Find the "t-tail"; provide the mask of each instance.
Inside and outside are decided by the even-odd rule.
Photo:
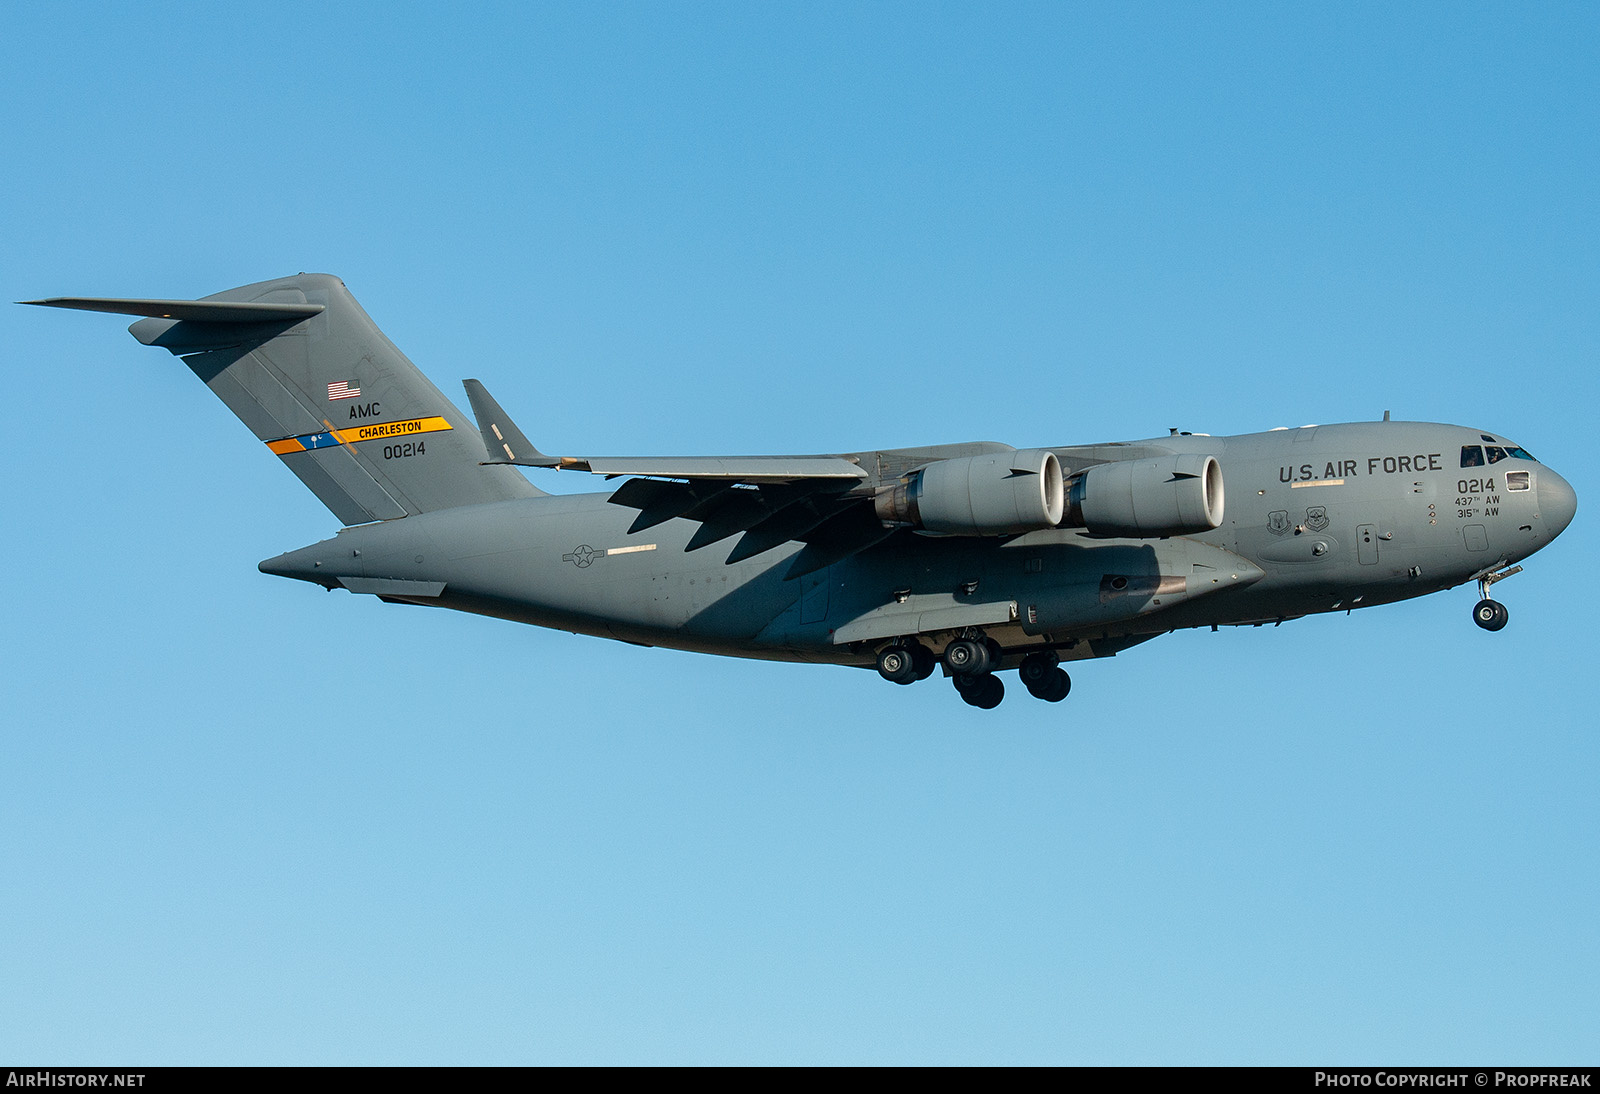
[[[27,303],[144,316],[128,329],[142,344],[164,347],[179,357],[343,523],[352,525],[458,506],[541,495],[511,466],[485,464],[490,457],[477,429],[377,327],[338,278],[323,274],[301,274],[233,289],[196,301],[132,299],[58,298]]]

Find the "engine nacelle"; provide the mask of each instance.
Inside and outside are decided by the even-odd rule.
[[[1074,478],[1069,493],[1066,523],[1102,535],[1143,538],[1203,533],[1219,527],[1224,517],[1224,488],[1221,467],[1213,455],[1180,454],[1158,458],[1121,461],[1090,467]]]
[[[933,532],[956,535],[1003,535],[1057,527],[1065,513],[1065,484],[1058,458],[1048,449],[1003,452],[940,461],[917,470],[875,498],[877,513],[886,522],[906,524]]]

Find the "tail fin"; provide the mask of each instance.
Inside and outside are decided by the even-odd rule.
[[[182,359],[343,523],[355,524],[464,505],[541,495],[511,466],[484,466],[489,456],[478,433],[456,407],[380,331],[338,278],[321,274],[302,274],[225,291],[198,301],[60,299],[32,302],[54,306],[149,316],[128,328],[141,343],[164,347]]]

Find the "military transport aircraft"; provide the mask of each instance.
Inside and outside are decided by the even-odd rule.
[[[1304,427],[1225,437],[1175,432],[1155,440],[1022,449],[990,442],[822,455],[660,458],[544,455],[475,379],[464,381],[478,430],[380,331],[336,276],[302,274],[189,300],[58,298],[27,303],[141,316],[129,329],[139,341],[177,354],[345,526],[332,538],[259,563],[263,572],[373,595],[387,602],[444,607],[640,644],[755,658],[873,667],[888,681],[907,685],[943,670],[967,704],[992,709],[1005,694],[998,671],[1013,669],[1033,696],[1059,702],[1071,688],[1060,662],[1109,656],[1176,628],[1274,623],[1315,613],[1378,605],[1477,582],[1476,624],[1495,632],[1508,620],[1489,588],[1567,528],[1577,509],[1573,487],[1509,439],[1471,427],[1388,421]],[[609,483],[601,493],[553,496],[533,486],[517,466],[589,473]]]

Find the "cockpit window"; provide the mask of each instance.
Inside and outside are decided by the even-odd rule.
[[[1530,482],[1531,474],[1527,471],[1508,471],[1504,476],[1507,491],[1525,491],[1530,489]]]
[[[1477,445],[1467,445],[1462,447],[1461,454],[1461,462],[1460,466],[1464,468],[1482,466],[1484,462],[1484,453],[1482,447]]]
[[[1494,464],[1509,457],[1504,448],[1492,445],[1487,447],[1488,463]]]
[[[1506,451],[1509,456],[1513,458],[1522,459],[1537,462],[1534,457],[1523,449],[1513,446],[1507,446]]]

